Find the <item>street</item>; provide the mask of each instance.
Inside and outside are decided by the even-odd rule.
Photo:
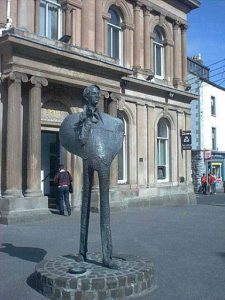
[[[186,207],[170,207],[132,208],[118,212],[111,212],[111,223],[114,255],[130,254],[153,259],[157,289],[148,296],[138,298],[142,300],[150,299],[155,300],[225,300],[225,194],[220,193],[215,195],[197,195],[198,205]],[[35,265],[43,259],[48,259],[56,256],[77,253],[79,245],[79,225],[80,219],[79,212],[74,212],[71,217],[66,217],[52,214],[48,220],[16,225],[0,225],[0,300],[36,300],[47,299],[31,288],[29,276],[34,272]],[[90,217],[89,244],[89,252],[101,250],[99,226],[99,214],[92,213]]]

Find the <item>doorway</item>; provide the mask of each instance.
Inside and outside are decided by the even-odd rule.
[[[48,204],[49,208],[57,208],[57,188],[54,182],[54,177],[58,170],[60,162],[61,150],[60,152],[59,132],[43,131],[41,133],[41,188],[44,195],[48,197]]]

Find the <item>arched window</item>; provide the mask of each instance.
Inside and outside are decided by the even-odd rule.
[[[153,52],[154,62],[154,72],[155,76],[162,79],[163,77],[164,79],[164,36],[161,29],[157,26],[156,26],[154,30]]]
[[[128,152],[127,129],[127,123],[124,117],[120,115],[118,115],[118,119],[119,118],[123,121],[125,129],[123,143],[122,147],[119,152],[118,155],[118,183],[121,184],[127,183],[127,160]]]
[[[62,25],[61,16],[61,8],[60,1],[58,0],[40,0],[40,14],[39,31],[40,35],[42,35],[48,37],[52,39],[59,39],[61,35],[61,23]]]
[[[119,60],[119,62],[122,66],[123,62],[123,34],[121,25],[122,21],[122,20],[121,16],[117,9],[113,6],[111,6],[109,10],[109,13],[111,17],[108,23],[108,54],[109,56]]]
[[[163,118],[159,120],[157,128],[157,178],[158,180],[169,181],[169,128],[168,123],[166,119]]]

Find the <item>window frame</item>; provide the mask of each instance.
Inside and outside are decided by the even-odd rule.
[[[216,116],[216,100],[215,96],[211,96],[211,116]]]
[[[121,24],[122,24],[123,20],[123,19],[119,11],[113,6],[112,5],[109,9],[109,11],[112,10],[116,13],[119,18],[120,22],[120,26],[110,23],[110,20],[108,21],[107,26],[107,38],[108,42],[107,47],[107,55],[115,59],[118,59],[119,61],[119,65],[123,65],[124,61],[124,49],[123,32]],[[119,50],[118,48],[119,57],[117,58],[113,56],[112,57],[113,47],[113,30],[117,29],[119,33],[118,44]],[[111,48],[110,50],[109,48],[109,28],[110,30],[110,36],[111,44],[110,42]]]
[[[164,39],[165,39],[161,29],[157,26],[156,26],[153,32],[155,35],[155,31],[158,31],[162,38],[162,43],[157,42],[154,37],[153,42],[153,58],[154,72],[155,78],[162,79],[166,78],[165,77],[165,54]],[[161,66],[160,64],[161,70],[161,75],[156,74],[157,68],[157,46],[161,47],[160,48],[160,58]]]
[[[212,142],[212,150],[217,150],[217,141],[216,136],[217,138],[216,133],[216,127],[212,127],[212,140],[211,138]]]
[[[45,26],[44,30],[45,32],[43,36],[48,37],[46,38],[55,39],[53,38],[48,36],[49,22],[49,15],[48,17],[49,9],[49,4],[50,4],[56,7],[58,11],[57,26],[57,39],[59,39],[62,35],[62,11],[61,4],[57,1],[57,2],[50,0],[40,0],[39,13],[40,14],[41,3],[43,3],[44,2],[46,6],[45,13],[45,17],[44,15],[45,21]],[[41,32],[40,28],[42,27],[41,22],[39,25],[39,33]]]
[[[165,118],[161,118],[158,122],[157,127],[157,141],[156,145],[157,149],[157,159],[156,163],[157,169],[157,182],[169,182],[170,178],[170,129],[167,121]],[[162,140],[163,141],[165,142],[165,157],[166,163],[164,164],[160,164],[159,160],[161,156],[159,150],[160,152],[161,147],[159,147],[159,146]],[[164,122],[164,123],[166,127],[166,133],[167,133],[166,137],[160,137],[158,134],[158,127],[160,122]],[[165,178],[159,178],[158,173],[159,167],[164,167],[165,169],[165,174],[166,174]]]

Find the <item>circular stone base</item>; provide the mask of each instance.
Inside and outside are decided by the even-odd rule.
[[[151,291],[155,288],[152,262],[148,260],[133,256],[123,255],[117,256],[113,256],[113,262],[119,267],[117,270],[107,268],[102,265],[102,257],[99,253],[88,254],[86,262],[77,262],[77,256],[71,255],[60,256],[50,260],[45,260],[38,264],[35,271],[36,289],[45,296],[51,299],[63,299],[86,300],[122,299],[126,299],[130,297],[135,298]],[[78,269],[87,270],[81,274],[71,274],[70,269]]]

